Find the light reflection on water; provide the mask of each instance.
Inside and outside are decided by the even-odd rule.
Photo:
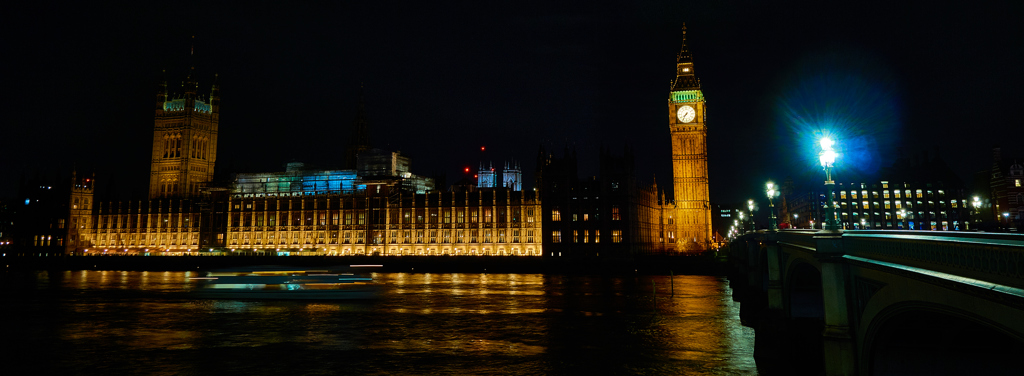
[[[675,276],[670,286],[669,277],[592,277],[527,274],[437,274],[377,273],[372,276],[382,287],[378,300],[333,302],[198,300],[189,293],[197,287],[190,272],[77,271],[6,275],[2,298],[6,303],[4,326],[24,341],[24,356],[13,357],[24,367],[38,372],[179,374],[184,373],[285,373],[466,374],[520,373],[533,374],[756,374],[753,358],[753,330],[739,325],[738,310],[724,277]],[[29,354],[40,351],[56,355],[46,363],[29,363]],[[652,280],[657,288],[656,300],[652,293]]]

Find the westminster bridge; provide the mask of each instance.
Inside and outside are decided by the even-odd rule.
[[[919,231],[845,231],[786,230],[753,232],[738,237],[728,245],[734,272],[731,278],[736,300],[741,301],[743,323],[758,330],[755,357],[787,363],[802,363],[807,370],[823,370],[830,375],[867,374],[1013,374],[1020,371],[1019,358],[1024,352],[1024,236],[1007,234]]]

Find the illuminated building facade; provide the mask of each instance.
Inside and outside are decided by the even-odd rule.
[[[200,252],[275,252],[304,255],[483,255],[538,256],[542,254],[540,204],[534,192],[517,192],[502,188],[477,190],[472,192],[433,192],[425,194],[408,193],[393,184],[369,183],[366,188],[352,193],[324,193],[266,196],[237,194],[215,189],[200,199],[176,198],[129,202],[109,202],[78,216],[76,233],[81,241],[67,249],[69,254],[178,254]]]
[[[707,159],[707,148],[706,107],[699,81],[695,76],[692,56],[687,47],[685,37],[686,29],[684,24],[683,31],[684,37],[681,50],[677,56],[677,74],[670,92],[668,102],[672,148],[674,202],[676,206],[676,247],[678,251],[701,251],[709,248],[712,231],[711,210],[709,198]]]
[[[968,230],[970,214],[969,199],[962,187],[945,183],[941,180],[929,181],[897,181],[882,180],[873,182],[838,184],[836,188],[839,220],[845,229],[899,229],[945,231],[959,231]],[[907,212],[907,218],[903,218],[901,212]]]
[[[219,90],[216,82],[212,85],[210,93],[204,98],[197,94],[199,83],[195,81],[193,68],[184,82],[180,93],[173,95],[168,89],[166,80],[161,83],[157,92],[149,190],[149,199],[190,196],[197,195],[202,188],[213,179],[216,158],[219,117]]]
[[[369,148],[362,100],[355,124],[355,163],[345,170],[310,170],[300,163],[290,163],[284,172],[237,173],[233,182],[223,187],[211,186],[217,139],[218,93],[215,84],[207,102],[198,97],[190,74],[181,97],[170,98],[164,83],[158,93],[149,201],[95,202],[93,197],[94,178],[73,177],[69,201],[59,201],[69,207],[47,212],[64,212],[72,225],[66,231],[61,218],[59,230],[73,240],[64,244],[50,236],[36,238],[52,241],[65,253],[80,255],[113,254],[149,254],[164,255],[235,252],[324,255],[469,255],[541,256],[542,252],[540,202],[535,193],[494,186],[459,192],[441,192],[435,189],[433,179],[411,174],[411,159],[398,153]]]

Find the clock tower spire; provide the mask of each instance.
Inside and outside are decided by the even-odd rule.
[[[685,23],[682,28],[683,34],[683,39],[680,51],[677,55],[676,60],[677,69],[676,70],[676,79],[674,80],[672,89],[673,91],[682,90],[699,90],[700,86],[699,81],[694,74],[693,59],[686,43],[686,28]]]
[[[672,145],[673,185],[675,202],[674,227],[670,227],[669,239],[675,239],[675,250],[682,252],[695,252],[709,249],[712,232],[708,184],[707,151],[706,104],[700,87],[700,83],[694,73],[693,59],[686,43],[686,28],[684,23],[682,47],[676,58],[676,76],[669,94],[668,105]]]

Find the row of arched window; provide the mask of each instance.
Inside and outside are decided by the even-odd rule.
[[[178,133],[164,135],[163,158],[177,158],[182,156],[182,135]],[[208,153],[209,140],[205,137],[193,136],[191,142],[190,156],[193,158],[207,159]]]
[[[181,134],[179,133],[171,135],[165,134],[164,137],[164,151],[163,158],[176,158],[181,156]]]
[[[162,179],[160,182],[160,191],[161,195],[173,195],[178,193],[178,182],[176,178],[171,178],[169,179]]]
[[[207,159],[207,156],[209,140],[204,137],[193,137],[192,144],[192,148],[191,157],[196,158],[203,159]]]

